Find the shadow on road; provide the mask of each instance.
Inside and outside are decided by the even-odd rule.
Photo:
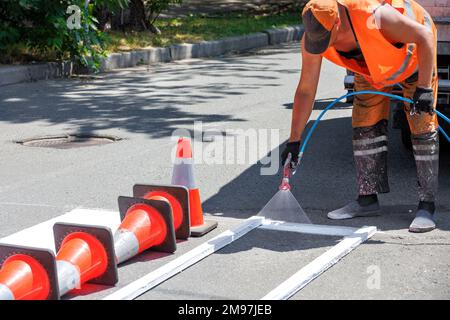
[[[112,128],[126,130],[132,133],[142,133],[154,138],[170,136],[177,127],[191,126],[194,121],[201,121],[205,123],[229,121],[238,122],[244,120],[234,116],[232,112],[228,114],[212,114],[205,111],[202,105],[207,102],[225,100],[229,97],[243,95],[252,90],[264,87],[276,87],[281,85],[276,74],[298,71],[285,69],[281,65],[280,58],[273,58],[276,49],[270,49],[270,55],[264,55],[264,50],[260,50],[260,57],[242,55],[203,60],[199,62],[182,62],[183,70],[178,63],[162,64],[155,68],[148,67],[145,73],[140,67],[138,72],[125,70],[109,73],[92,80],[67,80],[40,82],[27,85],[27,91],[19,91],[15,85],[3,87],[0,93],[0,119],[4,122],[22,124],[40,120],[46,121],[52,124],[67,124],[78,128],[76,133],[86,134]],[[282,49],[285,54],[288,50],[296,51],[297,47]],[[208,77],[209,81],[199,81],[197,77]],[[273,68],[278,65],[280,66],[274,73]]]

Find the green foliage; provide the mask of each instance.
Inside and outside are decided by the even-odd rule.
[[[167,9],[169,5],[182,3],[183,0],[0,0],[0,63],[8,63],[28,61],[42,61],[70,59],[95,71],[99,71],[101,59],[107,51],[125,51],[150,46],[167,46],[174,43],[209,40],[261,31],[274,26],[281,26],[300,23],[299,11],[295,9],[295,14],[266,15],[246,14],[225,14],[221,16],[210,17],[201,15],[191,15],[182,18],[157,20],[161,12]],[[69,29],[67,24],[72,13],[67,13],[67,8],[71,5],[77,5],[80,9],[80,29]],[[136,23],[129,23],[130,29],[120,28],[113,21],[122,18],[134,19]],[[104,28],[108,21],[116,29],[104,32],[98,28]],[[301,3],[307,0],[292,0]],[[147,28],[139,29],[144,23]],[[118,32],[124,29],[128,32]],[[117,14],[123,9],[122,14]]]
[[[117,10],[127,5],[130,0],[94,0],[90,1],[82,0],[1,0],[0,5],[0,57],[8,47],[13,46],[18,42],[23,43],[30,49],[44,55],[48,52],[56,52],[57,59],[65,59],[69,58],[76,62],[78,62],[94,71],[98,71],[100,64],[100,58],[105,55],[105,42],[106,36],[96,28],[98,22],[93,13],[94,6],[104,6],[112,10]],[[67,23],[70,14],[66,12],[69,5],[77,5],[81,10],[80,15],[81,29],[69,29]]]

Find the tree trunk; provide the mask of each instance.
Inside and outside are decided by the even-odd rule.
[[[147,20],[146,21],[145,6],[143,0],[131,0],[130,2],[129,11],[130,9],[129,21],[128,26],[135,30],[141,31],[146,30],[149,28],[149,24]]]
[[[143,0],[130,0],[128,8],[122,10],[115,15],[112,20],[112,29],[117,30],[121,30],[123,31],[127,29],[130,30],[141,31],[148,30],[150,26],[149,20],[147,22],[146,16],[144,2]]]
[[[96,16],[98,21],[99,21],[98,27],[101,31],[105,31],[107,29],[106,27],[108,23],[111,24],[112,14],[106,7],[101,7],[97,9],[96,8],[95,16]]]

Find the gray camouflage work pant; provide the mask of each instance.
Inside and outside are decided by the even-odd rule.
[[[354,158],[356,167],[358,188],[359,195],[368,195],[389,192],[389,187],[387,171],[387,153],[388,149],[387,128],[387,120],[382,120],[372,126],[353,128],[353,144]],[[434,202],[438,187],[439,147],[439,136],[437,131],[416,135],[411,137],[417,172],[419,199],[421,201]]]

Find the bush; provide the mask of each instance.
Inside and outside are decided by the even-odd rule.
[[[55,52],[58,59],[70,59],[90,68],[94,71],[99,71],[100,58],[105,55],[105,35],[97,27],[98,22],[94,15],[94,6],[105,6],[112,10],[117,10],[127,5],[129,0],[50,0],[1,0],[0,5],[0,56],[2,56],[8,47],[13,46],[18,43],[23,43],[32,51],[36,51],[42,54],[49,52]],[[67,13],[67,8],[72,5],[76,5],[81,9],[78,11],[81,28],[69,29],[68,24],[68,18],[72,12]]]

